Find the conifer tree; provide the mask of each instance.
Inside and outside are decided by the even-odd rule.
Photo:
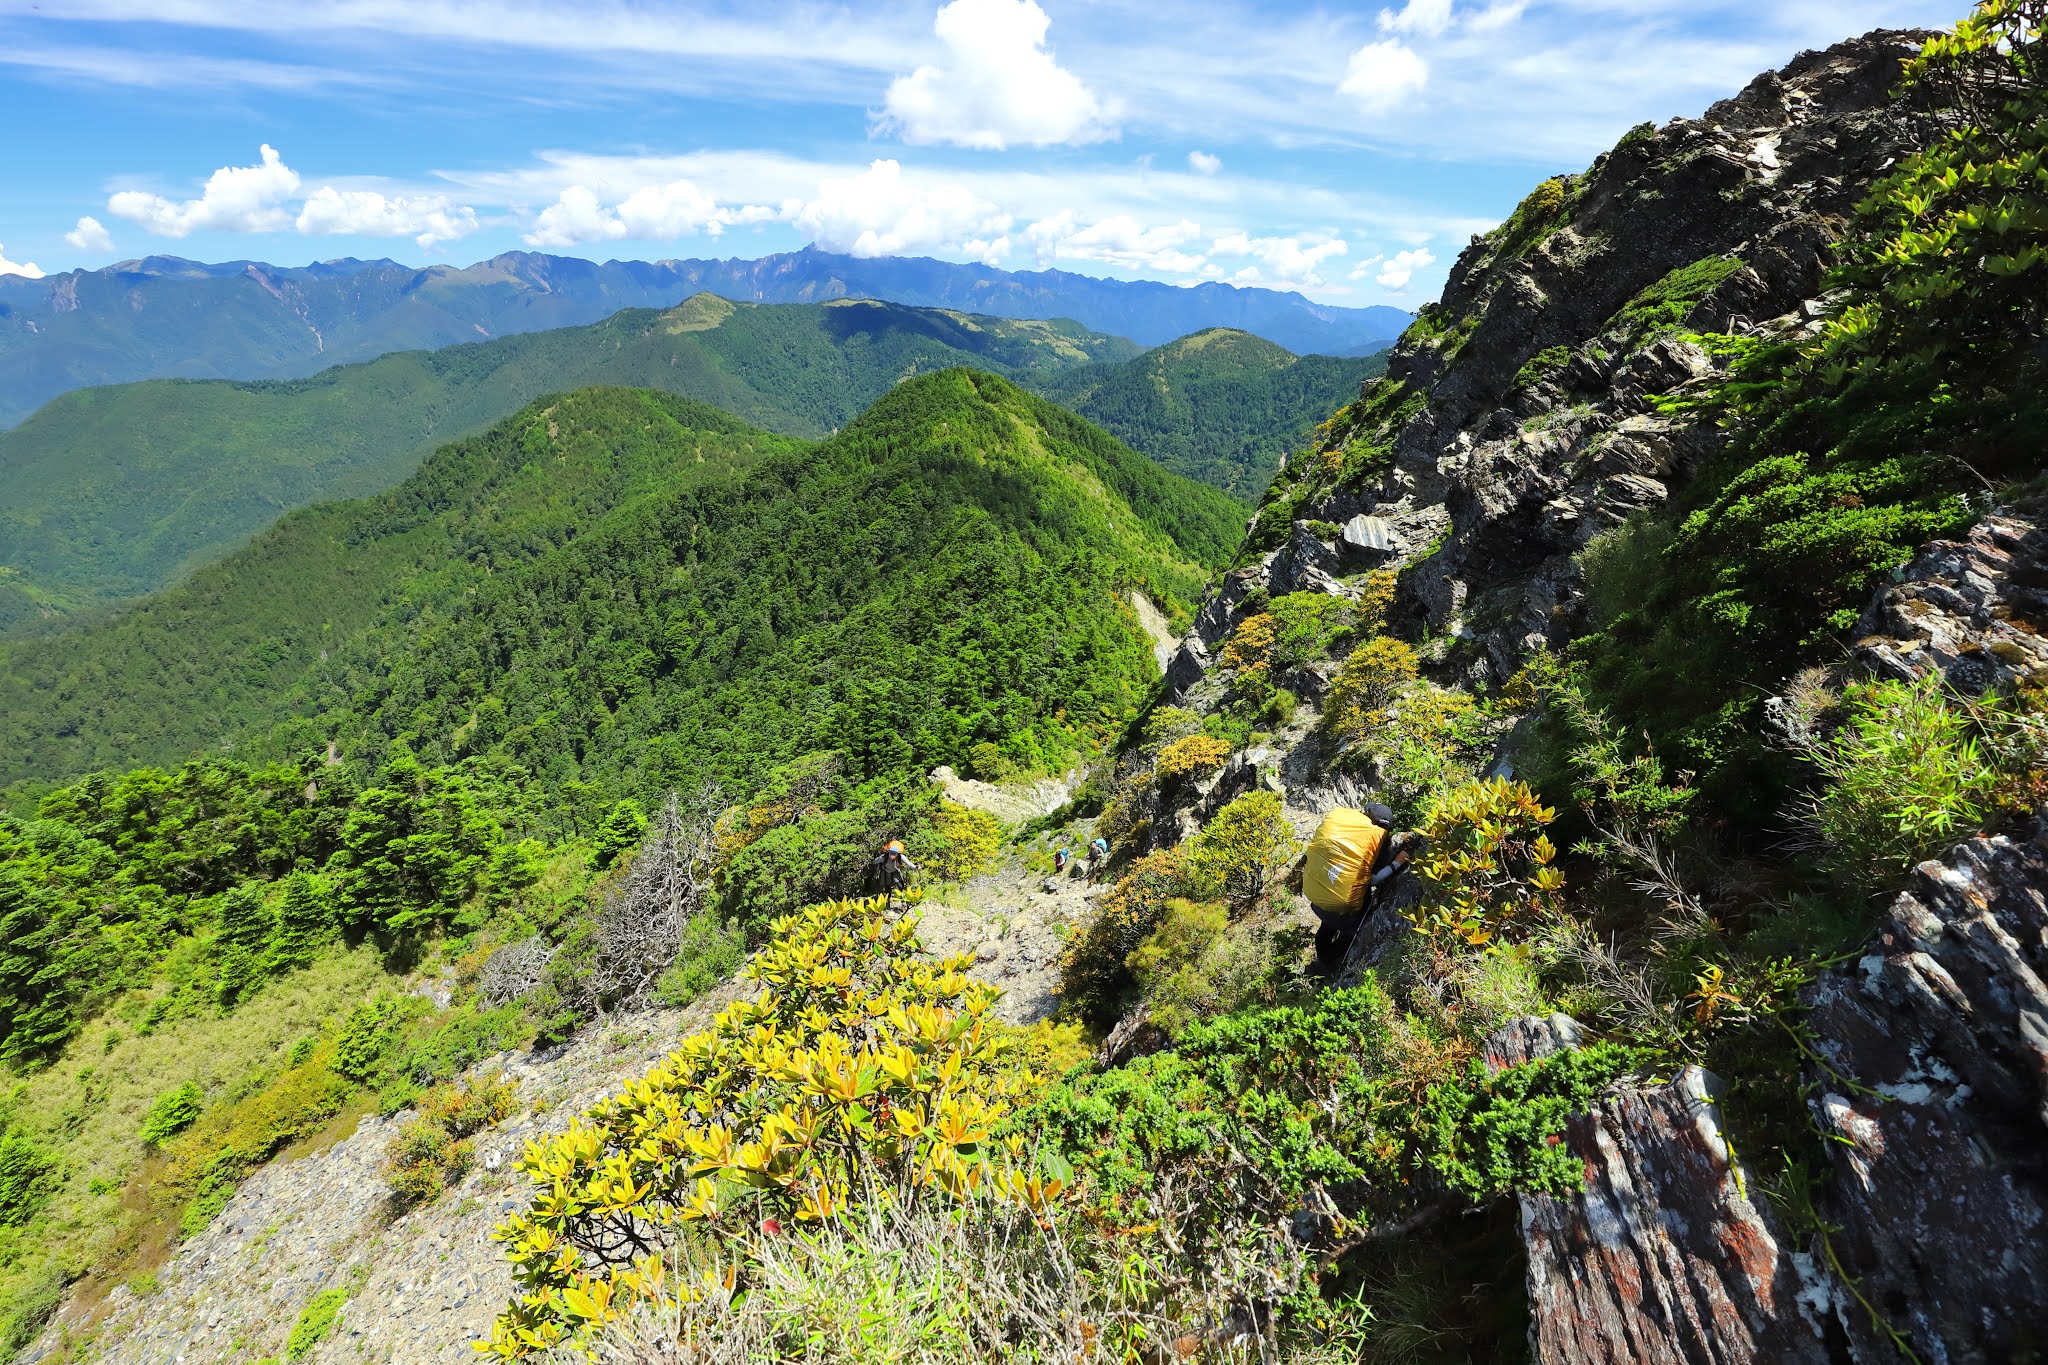
[[[270,972],[275,973],[309,965],[317,948],[334,932],[334,914],[330,889],[325,880],[310,872],[298,871],[285,880],[277,908],[275,927],[270,942],[266,965]]]
[[[216,906],[218,933],[215,944],[217,968],[216,997],[222,1008],[231,1007],[257,984],[264,972],[265,962],[277,921],[258,884],[245,884],[222,894]]]

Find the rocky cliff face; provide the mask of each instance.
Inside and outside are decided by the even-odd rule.
[[[1634,510],[1657,504],[1719,448],[1720,433],[1696,416],[1659,410],[1658,397],[1680,397],[1724,362],[1685,336],[1656,335],[1658,323],[1678,322],[1691,332],[1798,334],[1817,316],[1825,252],[1879,171],[1920,144],[1926,126],[1888,93],[1920,35],[1881,31],[1798,59],[1695,118],[1637,130],[1583,174],[1546,182],[1501,230],[1473,242],[1453,268],[1441,302],[1427,307],[1393,353],[1385,380],[1327,428],[1321,447],[1293,461],[1253,526],[1256,559],[1234,572],[1203,611],[1169,673],[1183,696],[1206,674],[1251,589],[1342,591],[1342,576],[1382,564],[1404,569],[1405,608],[1452,642],[1444,664],[1474,678],[1509,676],[1533,644],[1565,642],[1584,618],[1575,552]]]
[[[1291,464],[1251,527],[1247,553],[1204,607],[1168,669],[1173,700],[1202,711],[1222,704],[1232,682],[1218,646],[1268,598],[1302,590],[1356,596],[1364,570],[1400,570],[1395,618],[1442,683],[1493,686],[1513,676],[1534,648],[1566,645],[1587,621],[1577,555],[1597,534],[1666,499],[1721,449],[1722,433],[1678,402],[1725,364],[1704,332],[1798,338],[1816,326],[1826,251],[1873,179],[1926,138],[1926,121],[1889,94],[1918,35],[1883,32],[1802,57],[1696,118],[1633,133],[1585,174],[1552,182],[1460,257],[1445,292],[1397,347],[1386,379],[1324,429],[1320,445]],[[1806,1019],[1807,1093],[1830,1171],[1813,1173],[1812,1206],[1789,1213],[1754,1189],[1718,1118],[1719,1080],[1694,1066],[1665,1083],[1620,1088],[1567,1134],[1588,1181],[1574,1197],[1522,1197],[1533,1357],[1545,1365],[1858,1360],[1997,1361],[2040,1357],[2048,1251],[2048,810],[2039,830],[1971,840],[1917,871],[1867,951],[1814,986]],[[2028,514],[1991,512],[1963,539],[1931,545],[1870,603],[1851,668],[1906,679],[1937,670],[1961,692],[2048,684],[2048,536]],[[1151,817],[1154,840],[1174,843],[1234,794],[1260,783],[1281,793],[1300,830],[1331,805],[1365,798],[1355,779],[1332,771],[1315,708],[1333,669],[1309,664],[1285,681],[1306,703],[1287,726]],[[1558,1019],[1518,1024],[1488,1049],[1496,1066],[1576,1043],[1576,1025]],[[1350,973],[1374,963],[1406,928],[1383,914],[1355,946]],[[1514,736],[1505,736],[1496,770],[1514,764]]]

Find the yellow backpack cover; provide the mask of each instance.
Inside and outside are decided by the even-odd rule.
[[[1313,905],[1335,913],[1356,913],[1361,909],[1367,877],[1387,832],[1368,816],[1356,810],[1337,808],[1325,815],[1307,849],[1303,880],[1303,888]]]

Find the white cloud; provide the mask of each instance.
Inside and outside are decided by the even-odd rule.
[[[1031,224],[1024,234],[1041,266],[1049,266],[1060,260],[1089,261],[1129,270],[1149,270],[1184,274],[1200,270],[1206,258],[1181,249],[1201,236],[1199,224],[1186,220],[1147,229],[1129,214],[1112,215],[1082,228],[1072,210],[1065,210]]]
[[[1203,150],[1194,150],[1189,152],[1187,160],[1190,167],[1198,173],[1207,176],[1213,176],[1220,172],[1223,164],[1221,158]]]
[[[1211,254],[1218,256],[1252,257],[1285,281],[1314,284],[1320,282],[1318,271],[1324,261],[1348,253],[1348,244],[1341,238],[1322,236],[1307,237],[1293,236],[1254,237],[1238,232],[1218,237],[1211,243]]]
[[[1501,0],[1482,12],[1471,16],[1465,21],[1468,28],[1475,32],[1485,33],[1495,31],[1519,20],[1527,7],[1528,0]]]
[[[254,166],[220,168],[209,178],[200,198],[176,203],[159,195],[135,191],[121,191],[109,197],[108,208],[116,215],[136,222],[157,235],[181,238],[196,230],[259,232],[282,230],[290,225],[293,217],[282,204],[297,192],[301,177],[284,164],[275,148],[265,144],[260,147],[261,163]]]
[[[466,236],[479,228],[475,209],[455,204],[443,195],[389,196],[371,190],[340,190],[324,185],[306,200],[296,219],[297,230],[304,235],[412,236],[422,249]]]
[[[1388,40],[1365,44],[1351,55],[1344,75],[1337,88],[1339,94],[1351,96],[1368,113],[1383,113],[1420,91],[1428,81],[1429,69],[1423,58],[1399,40]]]
[[[986,260],[1008,250],[1007,232],[1012,220],[999,206],[954,183],[922,187],[905,178],[898,161],[882,158],[857,175],[823,179],[814,198],[787,206],[786,216],[823,248],[865,257],[936,251],[970,252]]]
[[[952,0],[937,11],[933,29],[947,51],[945,65],[924,65],[890,83],[880,126],[896,131],[911,144],[950,144],[998,151],[1014,143],[1038,146],[1101,141],[1116,136],[1117,106],[1100,98],[1043,47],[1050,20],[1035,0]]]
[[[610,206],[601,202],[598,192],[579,182],[561,189],[554,203],[541,210],[534,227],[522,237],[528,245],[565,247],[594,242],[625,239],[664,241],[704,233],[716,238],[729,226],[767,222],[779,216],[776,209],[758,205],[730,208],[721,206],[716,199],[687,178],[639,186]]]
[[[46,273],[32,263],[18,263],[7,260],[4,255],[4,246],[0,246],[0,276],[17,275],[33,280],[43,278]]]
[[[709,230],[714,236],[724,228],[724,215],[715,200],[686,178],[661,185],[643,187],[634,191],[618,206],[618,216],[628,237],[654,239],[675,238]]]
[[[105,227],[95,217],[85,216],[79,219],[74,229],[65,234],[65,241],[81,251],[108,252],[115,250],[115,243]]]
[[[1452,15],[1452,0],[1407,0],[1401,11],[1382,10],[1378,18],[1378,25],[1383,31],[1421,34],[1430,37],[1439,36],[1450,26]]]
[[[1377,283],[1383,287],[1398,292],[1407,288],[1415,272],[1434,264],[1436,258],[1428,249],[1418,248],[1399,252],[1381,266],[1375,278]]]

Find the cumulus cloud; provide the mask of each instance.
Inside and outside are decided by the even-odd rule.
[[[477,230],[478,218],[474,208],[457,205],[444,196],[387,196],[376,191],[354,190],[345,191],[324,185],[305,201],[295,221],[298,232],[307,235],[412,236],[423,249],[464,237]]]
[[[1436,258],[1428,249],[1419,248],[1399,252],[1382,264],[1375,277],[1377,284],[1392,291],[1401,291],[1407,288],[1415,272],[1433,264]]]
[[[1452,15],[1452,0],[1408,0],[1400,10],[1381,10],[1377,23],[1383,31],[1418,34],[1430,37],[1440,35],[1450,26]]]
[[[1282,280],[1312,284],[1321,282],[1318,271],[1324,261],[1348,253],[1348,244],[1341,238],[1322,236],[1286,236],[1254,237],[1239,231],[1218,237],[1211,243],[1211,253],[1218,256],[1251,257]],[[1264,273],[1254,269],[1251,278],[1260,278]]]
[[[108,252],[115,249],[115,243],[105,227],[95,217],[85,216],[79,219],[74,229],[65,234],[65,240],[75,248],[85,251]]]
[[[0,245],[0,276],[17,275],[30,279],[40,279],[44,277],[45,272],[33,263],[18,263],[10,261],[4,256],[4,245]]]
[[[611,205],[602,202],[597,192],[579,183],[560,190],[555,202],[543,209],[523,239],[528,245],[563,247],[610,240],[669,240],[701,233],[716,237],[728,227],[772,220],[779,215],[775,209],[763,206],[725,207],[687,178],[642,186]]]
[[[1044,44],[1050,19],[1035,0],[952,0],[937,11],[933,29],[947,52],[943,64],[922,66],[890,83],[880,124],[913,144],[950,144],[996,151],[1011,145],[1083,144],[1116,136],[1116,103],[1101,99],[1074,74],[1059,65]]]
[[[284,205],[299,189],[300,176],[283,163],[276,149],[264,143],[260,149],[260,165],[220,168],[210,177],[198,199],[176,202],[155,194],[136,191],[122,191],[110,196],[108,207],[115,215],[134,221],[156,235],[181,238],[196,230],[260,232],[281,230],[291,225],[292,215]]]
[[[959,185],[921,186],[905,178],[897,160],[881,158],[857,175],[823,180],[814,199],[789,206],[785,215],[824,249],[865,257],[932,251],[957,251],[993,262],[1009,250],[1010,214]]]
[[[1207,176],[1212,176],[1220,172],[1223,164],[1221,158],[1202,150],[1189,151],[1187,160],[1190,167],[1198,173]]]
[[[1423,58],[1398,39],[1364,44],[1351,55],[1344,76],[1337,87],[1338,93],[1352,97],[1367,113],[1380,113],[1389,110],[1420,91],[1428,81],[1429,69]]]
[[[1148,229],[1130,215],[1113,215],[1082,227],[1072,210],[1066,210],[1031,224],[1024,233],[1041,267],[1063,260],[1090,261],[1119,268],[1185,274],[1200,270],[1206,258],[1182,249],[1203,234],[1199,224],[1185,220]]]

